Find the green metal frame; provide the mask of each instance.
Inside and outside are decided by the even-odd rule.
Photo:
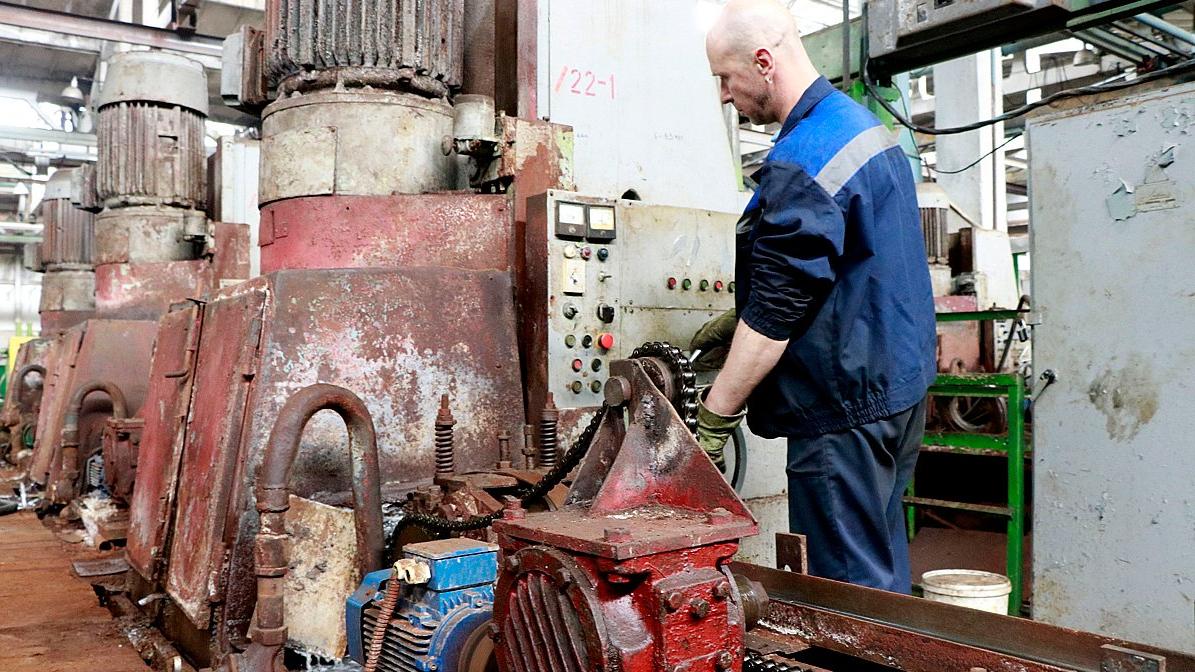
[[[915,512],[917,508],[948,508],[1007,518],[1006,571],[1012,585],[1012,591],[1009,597],[1009,614],[1019,614],[1023,598],[1023,544],[1025,525],[1025,467],[1026,449],[1024,417],[1025,386],[1023,378],[1018,372],[989,374],[939,375],[929,391],[932,396],[962,397],[1007,398],[1008,433],[1001,435],[994,435],[958,432],[927,434],[923,441],[923,449],[973,455],[1001,455],[1007,457],[1007,506],[1000,507],[915,497],[914,483],[909,486],[904,500],[910,541],[916,534]],[[982,311],[962,313],[943,313],[936,316],[939,322],[999,320],[1015,319],[1022,314],[1017,311]]]

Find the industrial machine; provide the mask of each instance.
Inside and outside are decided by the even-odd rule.
[[[348,641],[342,612],[325,608],[381,564],[380,500],[356,501],[356,514],[341,508],[365,478],[391,504],[432,489],[431,510],[469,513],[494,502],[494,492],[539,480],[523,463],[525,401],[518,363],[514,285],[516,224],[527,189],[568,188],[568,131],[548,123],[499,117],[478,100],[455,100],[462,72],[461,1],[391,3],[384,13],[409,32],[376,34],[372,17],[338,8],[346,33],[324,34],[322,4],[269,3],[266,32],[246,34],[238,101],[262,109],[260,235],[262,277],[214,292],[201,304],[181,305],[161,320],[149,389],[131,503],[128,551],[134,596],[166,595],[150,609],[159,626],[192,662],[221,670],[273,664],[284,643],[329,659],[341,656]],[[368,417],[378,450],[368,475],[343,461],[344,429],[334,416],[312,412],[275,444],[270,431],[297,391],[330,384],[355,392],[352,418]],[[261,532],[276,538],[290,531],[294,564],[279,582],[262,575]],[[273,474],[296,497],[265,500],[261,488],[267,468],[293,440],[285,472]],[[354,542],[352,520],[367,521],[367,533],[357,537],[357,562],[338,560]],[[501,471],[479,485],[471,472]],[[314,409],[331,399],[305,397]],[[477,191],[456,191],[473,180]]]
[[[33,268],[44,273],[39,311],[42,334],[48,337],[55,336],[92,316],[95,308],[95,257],[94,214],[75,207],[73,190],[77,175],[84,168],[57,170],[47,182],[43,199],[39,207],[39,216],[43,225],[43,242],[36,246],[29,246],[35,260]]]
[[[946,670],[1030,670],[1035,672],[1135,670],[1195,670],[1195,655],[805,576],[804,539],[780,534],[776,569],[730,561],[739,540],[757,530],[750,513],[702,454],[678,411],[677,371],[667,359],[643,356],[612,362],[603,403],[568,453],[585,455],[566,505],[557,511],[528,512],[511,499],[494,525],[500,548],[496,583],[486,584],[494,563],[492,545],[463,540],[411,546],[396,567],[372,574],[348,600],[346,612],[355,660],[378,670],[499,670],[719,670],[825,672],[856,670],[935,672]],[[468,642],[466,658],[443,655],[425,642]],[[455,590],[472,597],[445,605],[444,598]],[[493,594],[493,626],[481,628]],[[492,652],[476,637],[479,630],[493,638]]]
[[[183,57],[154,52],[126,52],[113,57],[97,106],[98,163],[93,173],[76,176],[60,210],[67,213],[69,202],[98,213],[94,219],[94,243],[89,225],[62,229],[62,234],[47,238],[45,250],[56,262],[94,263],[95,316],[64,331],[52,344],[46,359],[45,407],[38,419],[37,439],[29,470],[30,480],[45,487],[45,505],[63,507],[91,486],[107,484],[119,494],[130,495],[137,448],[130,435],[138,426],[132,418],[145,400],[158,317],[174,302],[202,295],[229,280],[248,277],[247,238],[244,225],[209,223],[203,209],[207,200],[203,126],[207,111],[207,88],[202,66]],[[121,423],[111,437],[116,440],[104,455],[100,445],[109,416]],[[122,470],[101,469],[105,462]]]
[[[465,47],[462,0],[382,3],[365,15],[350,5],[269,1],[265,31],[246,30],[230,42],[221,89],[233,104],[262,113],[259,247],[264,276],[240,283],[220,270],[221,234],[201,235],[193,185],[114,185],[116,159],[137,166],[169,164],[173,175],[198,175],[191,160],[202,97],[170,87],[116,87],[100,107],[101,138],[119,138],[125,154],[101,154],[98,200],[108,205],[98,237],[97,308],[126,318],[90,320],[50,345],[46,404],[36,469],[59,502],[75,494],[94,447],[102,417],[105,468],[137,477],[105,479],[129,500],[128,586],[114,605],[138,604],[171,642],[148,655],[159,669],[279,672],[290,651],[333,660],[345,653],[376,670],[857,670],[862,661],[911,672],[962,670],[1195,670],[1192,657],[1116,640],[934,605],[803,576],[799,538],[779,540],[779,571],[731,560],[759,523],[703,455],[690,434],[697,381],[681,351],[656,339],[685,343],[701,323],[733,304],[732,216],[573,193],[569,128],[500,114],[486,97],[460,95]],[[141,297],[131,281],[172,267],[191,280],[200,260],[179,258],[205,248],[215,271],[183,289]],[[171,71],[177,83],[196,80],[193,67],[152,57],[136,81]],[[115,341],[145,354],[141,385],[121,382],[134,368],[104,348]],[[136,246],[164,232],[149,251]]]
[[[22,343],[14,359],[14,368],[11,372],[10,383],[0,413],[0,459],[19,467],[24,466],[32,452],[38,415],[40,411],[45,377],[44,360],[50,343],[49,339],[37,338]]]

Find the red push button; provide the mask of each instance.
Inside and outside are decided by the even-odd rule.
[[[614,336],[609,333],[601,333],[598,338],[598,346],[605,350],[609,350],[613,348],[615,341]]]
[[[667,281],[667,285],[668,289],[672,290],[676,288],[678,282],[677,278],[673,277],[669,277]]]
[[[724,283],[723,282],[719,280],[720,281],[715,281],[714,286],[714,291],[716,292],[720,292],[722,291],[724,287]]]
[[[580,359],[574,359],[572,363],[572,369],[576,372],[580,372],[584,365],[583,361]]]

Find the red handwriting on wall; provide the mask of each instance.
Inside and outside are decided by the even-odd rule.
[[[615,75],[612,73],[600,76],[591,70],[582,70],[566,65],[561,70],[554,87],[555,92],[594,98],[607,98],[614,99],[616,95]]]

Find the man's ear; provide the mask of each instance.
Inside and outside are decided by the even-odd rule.
[[[753,55],[753,60],[756,67],[760,74],[765,77],[771,76],[773,72],[775,64],[774,58],[769,49],[761,48],[755,51]]]

